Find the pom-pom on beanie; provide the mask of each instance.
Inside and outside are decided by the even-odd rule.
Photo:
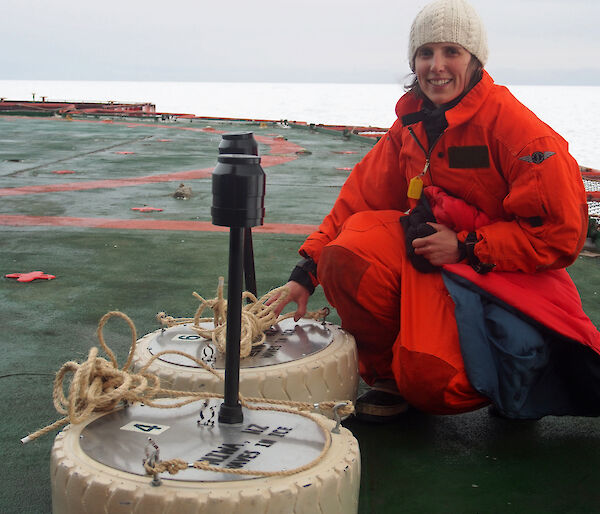
[[[464,0],[437,0],[425,6],[416,17],[411,27],[409,39],[409,59],[410,67],[414,72],[415,60],[415,55],[418,48],[427,43],[434,43],[449,42],[459,44],[476,57],[484,66],[487,62],[488,50],[486,32],[482,22],[474,8]]]

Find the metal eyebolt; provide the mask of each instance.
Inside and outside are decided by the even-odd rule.
[[[333,408],[333,413],[334,419],[336,423],[335,427],[331,430],[332,433],[339,434],[340,432],[339,428],[341,423],[341,418],[339,414],[339,409],[347,405],[347,403],[345,402],[341,402],[336,404]]]
[[[326,307],[323,307],[324,314],[323,316],[322,323],[323,327],[325,327],[327,322],[326,323],[326,319],[329,315],[331,311],[330,311],[329,307],[325,306]]]
[[[159,459],[159,448],[155,441],[153,441],[149,436],[148,443],[145,448],[146,459],[142,459],[144,464],[148,463],[149,467],[154,467],[157,463]],[[163,484],[160,478],[158,473],[153,473],[153,480],[151,481],[151,485],[157,487]],[[153,449],[149,451],[149,447],[152,447]]]
[[[153,475],[153,479],[150,483],[152,486],[157,487],[162,485],[162,481],[157,473]]]

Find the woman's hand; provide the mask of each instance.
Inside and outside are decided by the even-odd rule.
[[[304,316],[307,310],[307,305],[310,294],[308,290],[304,286],[299,283],[294,281],[290,281],[285,285],[288,289],[288,294],[277,306],[274,310],[274,313],[278,316],[288,303],[293,302],[297,304],[297,309],[294,316],[294,321],[297,321]],[[266,303],[266,305],[271,305],[280,298],[283,292],[279,292],[271,297]]]
[[[435,223],[427,223],[436,230],[436,233],[426,237],[414,239],[412,243],[415,250],[415,254],[424,256],[432,265],[437,266],[459,262],[460,255],[458,245],[458,241],[456,233],[447,227],[443,225]]]

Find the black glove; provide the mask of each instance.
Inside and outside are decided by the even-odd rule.
[[[409,214],[400,218],[400,222],[405,232],[405,237],[406,253],[413,266],[419,271],[425,273],[430,273],[439,270],[439,267],[432,265],[424,256],[416,254],[412,245],[412,241],[417,238],[422,238],[433,234],[437,231],[426,222],[431,222],[435,223],[436,219],[432,211],[426,196],[422,195],[416,207],[411,210]]]

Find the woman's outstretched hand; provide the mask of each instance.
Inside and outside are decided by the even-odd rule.
[[[458,245],[458,241],[456,233],[449,228],[443,225],[435,223],[427,223],[436,230],[436,233],[426,237],[414,239],[412,243],[416,254],[424,257],[434,266],[457,263],[460,256]]]
[[[297,309],[294,316],[294,321],[298,321],[306,313],[308,300],[310,295],[309,291],[299,283],[294,281],[290,281],[285,285],[288,289],[288,294],[277,306],[274,310],[274,313],[278,316],[288,303],[292,302],[297,304]],[[283,292],[279,292],[272,296],[266,303],[266,305],[271,305],[280,298]]]

